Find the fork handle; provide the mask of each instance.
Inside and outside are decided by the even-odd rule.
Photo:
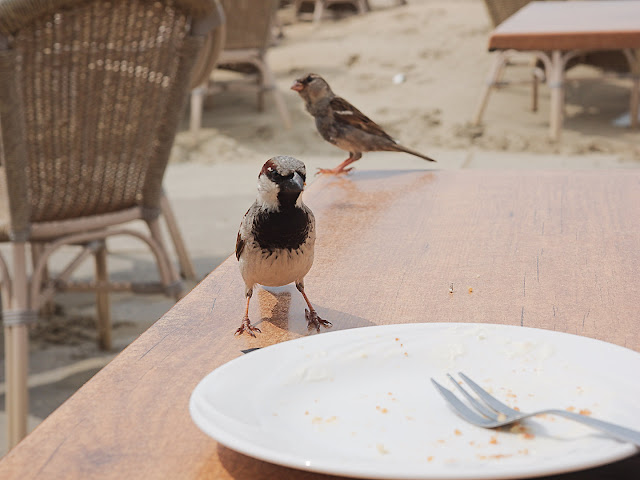
[[[544,413],[552,414],[564,417],[581,423],[606,433],[617,439],[635,444],[638,447],[640,447],[640,432],[607,422],[579,414],[563,410],[557,410],[546,410]]]

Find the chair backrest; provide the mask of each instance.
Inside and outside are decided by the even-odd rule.
[[[212,0],[6,0],[0,3],[0,123],[2,134],[0,153],[5,171],[12,233],[14,237],[28,237],[30,223],[63,220],[113,212],[137,206],[158,209],[162,180],[189,87],[191,67],[209,29],[210,14],[217,6]]]
[[[226,17],[223,9],[220,0],[212,0],[216,2],[216,10],[214,13],[218,27],[211,31],[207,37],[195,63],[192,71],[191,84],[192,89],[203,85],[209,80],[211,73],[215,68],[219,56],[224,46],[226,35]]]
[[[533,0],[484,0],[485,5],[493,26],[493,28],[497,26],[524,6]]]
[[[279,4],[279,0],[221,0],[226,16],[226,28],[227,32],[224,49],[247,49],[251,48],[266,49],[269,45],[272,39],[271,27],[273,22],[274,16]]]

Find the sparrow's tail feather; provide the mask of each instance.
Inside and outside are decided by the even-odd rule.
[[[403,146],[399,144],[395,144],[393,148],[397,151],[402,152],[408,153],[421,158],[428,161],[435,162],[436,160],[431,158],[416,151]]]

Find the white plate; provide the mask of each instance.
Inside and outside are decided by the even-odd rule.
[[[364,478],[391,479],[487,479],[532,477],[577,470],[609,463],[635,454],[637,449],[573,422],[556,417],[537,418],[525,422],[525,432],[485,430],[465,423],[450,410],[428,380],[432,377],[447,386],[445,373],[462,371],[502,400],[525,411],[550,407],[572,409],[640,430],[640,386],[636,380],[640,365],[640,354],[618,346],[578,336],[537,329],[501,325],[436,323],[378,326],[324,333],[274,345],[245,355],[218,368],[202,380],[191,395],[190,410],[194,422],[207,434],[231,449],[262,460],[304,470]]]

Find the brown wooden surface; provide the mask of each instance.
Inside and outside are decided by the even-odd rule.
[[[488,49],[545,50],[586,50],[640,48],[640,1],[621,0],[587,1],[534,2],[527,5],[497,27],[490,36]]]
[[[318,224],[317,260],[306,280],[306,290],[322,317],[332,320],[335,330],[381,324],[415,322],[486,322],[545,328],[597,338],[640,351],[638,304],[640,291],[640,170],[580,172],[462,171],[357,171],[344,178],[322,177],[304,194],[306,203],[315,211]],[[231,257],[39,426],[0,462],[0,478],[121,479],[313,479],[326,477],[275,466],[243,456],[217,444],[192,424],[187,407],[191,391],[206,374],[252,347],[261,347],[306,335],[303,300],[293,286],[283,287],[277,295],[259,289],[253,297],[251,316],[264,332],[256,339],[232,336],[243,316],[244,287],[235,258]],[[640,456],[605,467],[561,478],[569,479],[637,479]]]

